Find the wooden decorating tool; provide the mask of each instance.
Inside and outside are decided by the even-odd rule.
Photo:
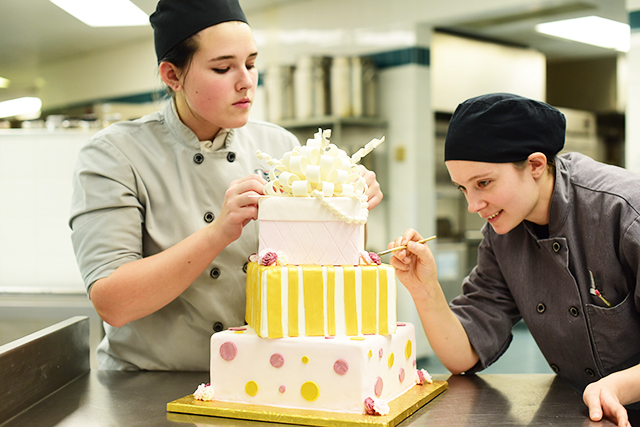
[[[406,249],[406,246],[400,246],[380,252],[377,254],[380,256],[390,253],[398,251],[404,249]],[[427,238],[422,239],[416,242],[421,244],[435,239],[437,235],[434,235]]]

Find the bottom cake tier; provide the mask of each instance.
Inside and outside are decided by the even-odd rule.
[[[411,323],[399,323],[395,334],[378,335],[323,337],[287,337],[275,339],[260,338],[251,327],[231,328],[213,335],[211,339],[211,385],[215,392],[214,400],[303,409],[355,413],[364,413],[366,398],[374,398],[389,402],[404,393],[416,384],[415,328]]]

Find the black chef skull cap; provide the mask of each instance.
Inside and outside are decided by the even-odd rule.
[[[565,116],[559,111],[546,103],[507,93],[492,93],[469,99],[458,105],[450,121],[445,143],[445,160],[462,160],[495,163],[517,162],[527,159],[529,155],[535,152],[541,152],[551,159],[564,147],[566,125]]]
[[[157,58],[159,63],[173,47],[189,37],[208,27],[224,22],[235,21],[248,22],[238,0],[160,0],[157,5],[156,10],[150,17],[150,22],[154,30],[154,39]]]

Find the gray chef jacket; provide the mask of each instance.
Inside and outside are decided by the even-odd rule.
[[[463,283],[463,294],[451,302],[452,310],[461,321],[480,360],[470,372],[481,370],[495,362],[510,345],[512,327],[520,318],[524,320],[552,370],[579,391],[592,382],[612,373],[640,363],[640,291],[638,287],[640,255],[640,176],[620,168],[599,163],[577,152],[556,157],[556,177],[549,215],[548,236],[539,237],[533,224],[525,221],[508,233],[499,236],[488,223],[482,229],[484,238],[479,247],[478,263]],[[592,274],[595,286],[612,306],[608,307],[600,298],[590,292]]]
[[[262,173],[268,169],[266,162],[258,159],[254,153],[259,149],[278,159],[299,144],[297,137],[274,124],[251,121],[241,128],[230,130],[219,149],[208,152],[191,130],[180,121],[171,101],[162,110],[134,121],[113,124],[90,139],[80,152],[74,175],[70,223],[75,254],[88,293],[96,280],[107,276],[123,264],[158,253],[174,245],[211,222],[221,211],[225,192],[232,181],[252,173]],[[97,348],[99,369],[138,370],[209,370],[209,341],[212,334],[225,328],[244,324],[246,269],[247,257],[258,250],[257,224],[253,221],[246,225],[240,238],[229,245],[193,283],[180,296],[157,312],[118,328],[105,324],[106,336]]]

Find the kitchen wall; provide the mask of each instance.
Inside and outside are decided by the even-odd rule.
[[[372,249],[377,249],[409,227],[416,228],[426,235],[435,234],[438,209],[461,209],[446,196],[437,199],[435,170],[437,164],[435,112],[451,113],[457,103],[471,96],[490,91],[510,91],[540,99],[546,95],[546,59],[537,52],[434,33],[433,28],[451,21],[491,15],[493,11],[522,8],[528,0],[446,1],[395,0],[391,9],[385,0],[363,0],[346,3],[336,0],[295,2],[249,15],[261,52],[258,66],[264,70],[275,64],[293,64],[302,53],[320,55],[354,55],[427,51],[426,61],[415,57],[388,62],[379,69],[379,115],[386,125],[386,142],[374,154],[386,199],[371,217]],[[42,66],[43,83],[41,96],[46,108],[95,102],[133,95],[154,93],[161,89],[150,39],[81,57]],[[0,286],[7,290],[28,292],[40,289],[81,295],[83,287],[73,268],[73,256],[67,239],[68,181],[57,178],[55,192],[45,193],[46,206],[34,205],[32,210],[4,214],[16,221],[20,215],[27,215],[21,225],[27,229],[23,241],[15,231],[11,231],[12,241],[2,239],[0,246],[9,259],[21,258],[20,265],[28,264],[29,273],[19,278],[13,274],[15,267],[0,269]],[[47,147],[25,144],[0,152],[0,171],[13,171],[2,176],[13,190],[4,194],[2,206],[13,206],[12,200],[23,208],[30,195],[17,190],[24,176],[17,159],[25,159],[31,171],[37,163],[43,174],[52,165],[59,165],[70,176],[70,159],[74,159],[78,142],[69,137],[67,145],[55,144]],[[633,33],[633,47],[628,56],[629,68],[628,117],[640,117],[640,52],[638,33]],[[627,119],[627,156],[633,164],[640,165],[640,120]],[[409,296],[400,286],[399,312],[403,320],[419,323]],[[443,242],[441,249],[443,263],[454,265],[465,254]],[[263,97],[251,114],[255,119],[266,118],[265,93],[261,86],[258,96]],[[293,34],[299,43],[282,42],[287,31],[306,26],[311,31]],[[424,354],[431,352],[420,332],[419,353]],[[40,235],[38,226],[56,223],[55,229]],[[325,37],[326,43],[318,45],[304,42],[314,37]],[[349,137],[364,143],[370,138],[355,132]],[[39,248],[49,248],[59,249],[51,258]],[[637,0],[630,0],[630,10],[640,10]],[[33,182],[33,198],[43,193]],[[4,143],[4,136],[0,134],[0,150]],[[29,242],[42,242],[37,249]],[[144,105],[144,111],[154,105]]]
[[[631,49],[627,54],[628,70],[627,68],[628,82],[627,91],[626,124],[626,167],[636,173],[640,173],[640,0],[627,0],[627,7],[629,11],[629,20],[632,29],[631,36]]]

